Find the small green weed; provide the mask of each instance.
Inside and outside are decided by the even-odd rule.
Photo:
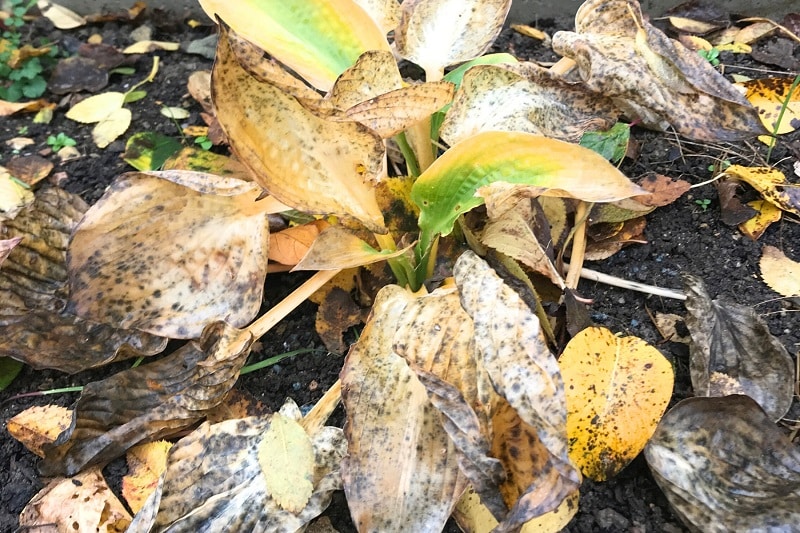
[[[56,135],[52,135],[48,136],[46,143],[56,152],[60,151],[63,148],[69,146],[74,146],[78,143],[74,139],[62,132],[61,132]]]
[[[706,212],[709,207],[711,203],[711,200],[706,198],[702,198],[704,199],[696,199],[694,202],[701,208],[703,212]]]
[[[713,66],[717,66],[721,63],[719,59],[720,51],[716,48],[712,48],[709,50],[698,50],[698,54],[709,62]]]
[[[213,145],[212,141],[206,136],[200,136],[194,139],[194,144],[200,146],[203,150],[208,151]]]

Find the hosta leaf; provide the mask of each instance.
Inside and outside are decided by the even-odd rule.
[[[66,251],[71,232],[86,210],[86,204],[77,196],[57,188],[50,188],[39,191],[33,204],[20,213],[15,219],[5,223],[6,235],[21,239],[0,268],[0,325],[4,329],[0,340],[0,355],[14,358],[37,368],[54,368],[66,372],[73,373],[121,359],[158,353],[166,347],[166,339],[131,330],[119,329],[105,323],[103,318],[98,321],[84,320],[64,310],[68,297],[66,259]]]
[[[334,107],[340,110],[346,110],[360,103],[403,87],[403,80],[394,56],[390,51],[382,50],[371,50],[363,53],[352,66],[347,69],[338,77],[327,98]]]
[[[242,0],[234,4],[221,0],[201,0],[200,4],[212,20],[219,16],[237,32],[301,75],[318,89],[329,90],[338,75],[355,62],[360,54],[368,50],[390,50],[384,33],[363,9],[352,0]]]
[[[355,2],[365,10],[382,30],[384,34],[388,33],[395,28],[400,19],[401,13],[401,7],[398,0],[355,0]]]
[[[718,398],[700,397],[683,400],[666,414],[645,450],[646,459],[655,479],[682,520],[694,531],[721,533],[732,531],[793,531],[800,522],[800,451],[749,396],[734,395]]]
[[[233,329],[220,321],[208,326],[199,340],[191,341],[170,355],[152,363],[125,370],[101,381],[93,382],[85,386],[74,408],[72,424],[52,445],[45,446],[45,459],[39,466],[43,476],[72,475],[89,465],[106,463],[122,455],[133,445],[166,437],[195,424],[203,419],[206,412],[220,403],[233,386],[248,355],[253,339],[249,332]]]
[[[174,338],[196,338],[208,322],[223,319],[236,326],[246,325],[255,315],[260,307],[267,262],[268,240],[267,203],[256,201],[262,191],[255,183],[190,172],[168,171],[161,173],[129,173],[118,177],[105,194],[87,213],[76,229],[70,247],[69,261],[70,283],[70,308],[82,317],[111,321],[118,327],[134,328]]]
[[[282,202],[304,212],[349,216],[360,221],[372,231],[386,232],[371,182],[382,172],[385,148],[379,136],[357,122],[333,122],[319,117],[307,110],[293,97],[267,82],[257,80],[238,64],[232,52],[227,29],[222,26],[212,78],[212,90],[219,120],[230,141],[231,147],[243,163],[251,169],[257,181]]]
[[[468,138],[452,147],[419,177],[412,188],[412,199],[421,209],[419,225],[423,232],[449,234],[457,217],[484,202],[482,197],[493,192],[480,189],[497,183],[504,188],[498,192],[505,197],[517,194],[530,196],[542,194],[572,197],[592,202],[612,201],[646,192],[634,184],[602,157],[588,149],[572,144],[527,133],[509,132],[484,132]],[[519,184],[528,188],[515,188]]]
[[[419,65],[430,75],[435,72],[439,77],[446,66],[467,61],[479,56],[489,48],[500,31],[511,5],[511,0],[407,0],[402,3],[402,15],[400,23],[395,32],[395,42],[399,55]]]
[[[755,110],[739,92],[701,56],[669,38],[643,18],[639,2],[632,0],[587,0],[576,13],[576,32],[557,31],[552,40],[553,50],[576,61],[581,78],[589,89],[611,99],[630,120],[637,119],[647,126],[661,131],[673,126],[680,134],[693,139],[709,141],[734,141],[766,133]]]
[[[618,114],[610,100],[587,91],[583,86],[568,83],[533,63],[502,65],[478,65],[467,71],[441,129],[441,136],[450,146],[477,133],[491,130],[527,132],[576,143],[586,131],[609,129],[615,122]]]
[[[281,508],[276,502],[259,463],[259,451],[268,435],[274,419],[280,415],[227,420],[216,424],[205,423],[175,444],[170,451],[167,468],[155,492],[131,523],[132,531],[302,531],[306,524],[321,513],[329,504],[333,491],[340,489],[339,462],[346,452],[346,444],[340,428],[324,427],[311,436],[313,451],[312,462],[314,467],[313,491],[307,503],[295,513]]]
[[[723,300],[711,300],[702,281],[697,277],[685,275],[687,316],[685,322],[692,338],[690,345],[690,366],[692,383],[696,396],[722,396],[730,394],[747,394],[756,401],[772,420],[778,420],[786,414],[792,402],[795,378],[792,359],[787,350],[779,340],[771,334],[767,325],[751,307],[747,307]]]
[[[293,270],[331,270],[349,268],[365,265],[403,255],[407,249],[392,251],[380,251],[375,249],[356,235],[339,226],[334,226],[324,229],[311,245],[306,254]]]
[[[397,286],[391,285],[381,290],[376,298],[371,317],[357,343],[351,348],[342,371],[342,396],[347,415],[345,430],[348,442],[348,454],[342,462],[342,476],[352,518],[360,530],[385,531],[440,531],[465,486],[465,480],[458,472],[458,458],[453,445],[441,426],[437,412],[429,400],[425,389],[403,359],[392,351],[392,345],[396,330],[404,321],[405,310],[414,301],[414,296]]]
[[[559,360],[559,364],[567,393],[567,429],[570,441],[570,457],[586,476],[597,481],[603,481],[615,475],[640,453],[656,428],[672,395],[674,376],[670,362],[662,356],[658,350],[635,337],[618,337],[606,328],[592,327],[583,330],[571,339]]]

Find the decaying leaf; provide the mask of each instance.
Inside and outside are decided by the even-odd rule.
[[[78,196],[56,188],[49,188],[39,191],[34,202],[14,219],[5,223],[6,236],[22,239],[0,266],[0,325],[4,329],[0,340],[0,355],[12,357],[36,368],[54,368],[71,373],[102,365],[114,360],[158,353],[166,347],[167,339],[131,330],[119,329],[106,323],[103,316],[99,321],[84,320],[65,310],[69,295],[67,286],[66,251],[71,232],[88,207]]]
[[[755,211],[755,215],[738,225],[741,232],[754,240],[758,240],[770,225],[780,220],[782,216],[782,212],[780,208],[774,205],[773,203],[766,200],[757,200],[747,203],[747,206]]]
[[[67,118],[83,123],[97,123],[93,131],[93,138],[98,148],[104,148],[125,132],[130,124],[132,116],[131,111],[123,106],[125,102],[125,94],[118,92],[108,92],[92,96],[74,105],[66,114]]]
[[[554,51],[576,61],[580,76],[588,88],[611,99],[630,120],[637,119],[650,128],[665,130],[671,126],[685,137],[706,141],[717,140],[732,141],[756,136],[764,132],[755,110],[739,92],[701,56],[669,38],[643,18],[639,2],[635,0],[588,0],[577,11],[575,32],[556,32],[552,42]]]
[[[741,84],[746,90],[746,98],[758,111],[759,117],[765,127],[770,133],[774,132],[779,135],[789,133],[800,128],[800,90],[795,89],[790,96],[789,92],[794,79],[789,77],[787,78],[765,78],[748,81]],[[786,102],[786,108],[779,124],[778,120],[781,110]]]
[[[800,522],[800,451],[749,396],[734,395],[718,398],[699,397],[683,400],[666,414],[645,450],[647,461],[655,479],[682,520],[694,531],[725,533],[732,531],[793,531]]]
[[[139,41],[127,47],[123,51],[124,54],[145,54],[160,50],[167,51],[177,51],[180,47],[180,43],[174,42],[143,40],[144,41]]]
[[[783,210],[800,216],[800,188],[788,182],[785,176],[780,170],[770,167],[747,167],[739,165],[731,165],[723,173],[730,178],[746,182],[760,193],[764,198]]]
[[[767,285],[776,292],[786,297],[796,296],[800,296],[800,263],[791,260],[780,250],[772,246],[764,246],[762,256],[759,264],[762,278]]]
[[[5,167],[0,166],[0,221],[14,218],[23,207],[34,201],[34,193],[23,183],[11,176]]]
[[[317,220],[306,224],[290,227],[270,235],[269,260],[288,265],[296,265],[306,254],[313,243],[319,235],[329,224],[322,220]]]
[[[136,444],[163,438],[202,420],[206,412],[220,403],[234,384],[247,357],[253,340],[250,332],[233,329],[221,321],[208,325],[199,341],[191,341],[170,355],[152,363],[125,370],[103,380],[87,384],[74,408],[72,424],[52,445],[45,447],[45,459],[40,465],[41,474],[50,476],[60,474],[72,475],[88,465],[104,464],[117,457]]]
[[[720,392],[730,391],[729,377],[738,384],[738,391],[752,397],[764,410],[772,420],[778,420],[786,414],[792,402],[794,382],[794,364],[787,350],[779,340],[771,334],[767,325],[752,308],[721,300],[711,300],[701,280],[691,275],[685,275],[687,317],[686,324],[691,334],[690,355],[691,380],[696,396],[721,396]]]
[[[306,109],[292,96],[268,82],[256,79],[238,63],[233,51],[229,30],[222,26],[212,78],[212,91],[219,121],[230,141],[231,147],[243,163],[252,170],[257,181],[282,202],[304,212],[347,216],[357,219],[373,232],[386,232],[371,182],[382,172],[385,148],[380,137],[357,122],[335,122],[318,117]],[[264,124],[272,125],[265,129]]]
[[[150,495],[156,488],[161,474],[166,470],[167,462],[167,455],[172,444],[162,440],[136,446],[130,449],[127,454],[128,472],[122,479],[122,494],[127,504],[134,514],[139,512]]]
[[[12,237],[14,238],[0,240],[0,267],[3,263],[15,246],[16,246],[22,241],[23,237]]]
[[[353,300],[350,294],[338,287],[333,287],[327,294],[318,309],[315,322],[315,329],[328,350],[334,353],[346,353],[347,347],[342,338],[343,334],[350,328],[364,322],[368,310],[362,310]]]
[[[26,184],[32,186],[38,183],[47,177],[53,169],[53,163],[41,156],[37,155],[31,155],[27,156],[20,156],[12,158],[7,163],[7,169],[9,173]]]
[[[20,528],[34,530],[47,530],[54,527],[58,532],[93,533],[119,533],[125,531],[131,522],[130,515],[108,486],[99,468],[94,468],[70,478],[62,478],[54,479],[29,502],[19,516]]]
[[[174,338],[196,338],[209,322],[222,319],[235,326],[245,326],[256,314],[261,304],[268,254],[268,204],[256,201],[262,191],[255,183],[188,171],[149,172],[119,175],[102,197],[86,214],[75,230],[70,246],[69,265],[71,294],[69,308],[80,316],[113,322],[118,327],[134,328]]]
[[[9,434],[24,445],[27,449],[40,457],[44,457],[43,445],[52,443],[70,424],[72,411],[64,407],[52,405],[34,406],[23,411],[8,420],[7,427]]]
[[[597,481],[603,481],[614,476],[640,453],[655,430],[672,395],[674,376],[671,364],[658,350],[636,337],[618,337],[606,328],[592,327],[583,330],[571,339],[558,361],[564,381],[568,408],[567,430],[570,441],[570,457],[586,476]]]
[[[511,0],[407,0],[402,3],[402,13],[400,22],[395,31],[395,43],[400,56],[413,62],[422,67],[428,75],[429,82],[440,78],[446,66],[464,62],[479,56],[489,48],[500,31],[511,5]],[[455,12],[460,16],[454,17]]]
[[[580,85],[569,83],[534,63],[518,63],[497,65],[477,65],[467,71],[441,129],[442,138],[451,145],[482,131],[498,130],[527,132],[571,142],[578,142],[586,131],[607,129],[614,125],[618,114],[611,101],[588,91]]]
[[[86,20],[71,10],[65,7],[47,0],[38,0],[36,3],[43,16],[49,20],[58,28],[64,30],[77,28],[86,24]]]
[[[346,451],[346,444],[341,429],[326,426],[309,436],[313,447],[313,492],[305,505],[295,513],[281,508],[273,497],[272,490],[259,462],[259,453],[276,415],[228,420],[214,425],[205,423],[174,445],[169,454],[167,469],[154,493],[132,522],[130,531],[163,531],[168,529],[190,531],[298,531],[328,507],[333,491],[341,489],[339,464]]]
[[[405,253],[409,249],[378,251],[353,233],[340,226],[332,226],[323,230],[312,243],[307,253],[293,270],[332,270],[357,267],[396,257]]]

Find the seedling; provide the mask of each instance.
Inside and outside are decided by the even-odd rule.
[[[703,212],[706,212],[711,203],[711,200],[706,198],[702,198],[704,199],[696,199],[694,202],[701,208]]]
[[[74,146],[78,143],[66,134],[60,131],[57,135],[52,135],[48,136],[46,143],[56,152],[60,151],[63,148],[69,146]]]
[[[698,54],[709,62],[712,66],[717,66],[721,63],[719,59],[720,51],[716,48],[712,48],[708,50],[698,50]]]
[[[204,150],[209,150],[213,145],[212,141],[208,137],[203,135],[195,138],[194,143],[199,146]]]

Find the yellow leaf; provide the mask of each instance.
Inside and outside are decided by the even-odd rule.
[[[741,53],[748,54],[752,52],[752,48],[750,45],[740,42],[734,42],[732,43],[724,44],[717,46],[717,49],[721,51],[729,51],[733,53]]]
[[[168,107],[161,107],[160,113],[168,118],[179,120],[183,120],[189,118],[190,114],[189,111],[183,108],[174,106]]]
[[[659,351],[636,337],[618,337],[606,328],[592,327],[582,331],[569,342],[559,361],[567,395],[567,430],[570,443],[570,457],[587,477],[597,481],[603,481],[615,475],[640,453],[655,430],[672,394],[674,378],[672,367]]]
[[[740,231],[752,239],[758,240],[761,236],[771,224],[781,219],[782,211],[772,203],[766,200],[757,200],[746,203],[747,205],[755,209],[757,213],[753,217],[739,225]]]
[[[126,530],[132,518],[108,486],[101,473],[101,467],[94,467],[71,478],[56,478],[32,498],[20,514],[19,521],[21,529],[35,531],[50,531],[84,533],[120,533]]]
[[[757,110],[761,121],[770,133],[774,130],[782,107],[788,96],[790,99],[776,132],[778,135],[792,132],[800,126],[800,88],[795,88],[790,97],[789,90],[793,82],[793,78],[762,78],[741,83],[746,89],[745,97]]]
[[[127,454],[128,472],[122,479],[122,494],[134,514],[138,513],[151,493],[156,487],[162,473],[166,470],[168,452],[173,444],[162,440],[136,446],[130,449]]]
[[[370,264],[404,254],[408,248],[394,251],[379,251],[352,233],[339,226],[333,226],[324,230],[314,241],[306,254],[299,263],[295,266],[294,270],[332,270],[348,268]]]
[[[120,108],[113,111],[96,125],[92,132],[92,136],[95,143],[99,148],[105,148],[125,132],[130,125],[132,118],[132,114],[130,110],[126,108]]]
[[[38,111],[49,104],[43,99],[25,102],[11,102],[0,100],[0,116],[8,116],[20,112],[31,112]]]
[[[303,257],[322,230],[329,226],[327,222],[320,220],[298,226],[294,226],[270,235],[269,256],[270,260],[286,265],[296,265]]]
[[[50,20],[56,28],[64,30],[77,28],[86,24],[86,20],[74,12],[67,8],[51,2],[47,0],[38,0],[37,5],[43,16]]]
[[[26,448],[40,457],[44,457],[43,445],[51,443],[70,425],[72,417],[72,410],[56,405],[30,407],[8,420],[7,429],[11,436],[23,444]]]
[[[67,118],[83,123],[91,123],[100,122],[117,110],[122,108],[125,96],[122,92],[107,92],[92,96],[74,105],[66,114]]]
[[[315,462],[314,450],[309,436],[300,424],[276,412],[271,418],[270,425],[258,446],[258,459],[270,496],[285,510],[297,514],[305,507],[314,490],[312,482]]]
[[[123,50],[123,54],[144,54],[158,50],[173,51],[177,51],[180,47],[180,43],[172,42],[144,40],[134,43]]]
[[[760,262],[761,275],[765,283],[776,292],[784,296],[800,296],[800,263],[790,260],[780,249],[770,246],[764,246],[763,253]]]
[[[771,167],[746,167],[738,165],[733,165],[724,170],[725,175],[734,179],[746,182],[760,193],[764,198],[783,210],[800,216],[800,189],[797,185],[787,182],[785,175],[780,171]]]
[[[34,195],[30,189],[25,187],[23,183],[13,178],[4,167],[0,166],[0,220],[7,218],[13,218],[20,209],[34,201]]]

